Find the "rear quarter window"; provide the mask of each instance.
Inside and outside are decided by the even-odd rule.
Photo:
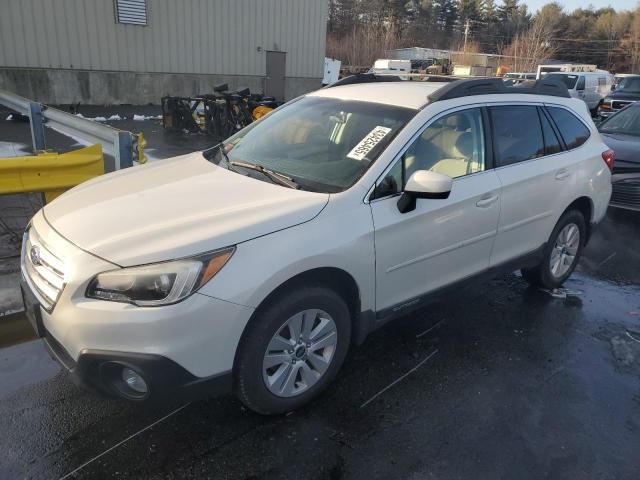
[[[590,138],[590,130],[586,127],[582,121],[577,118],[574,114],[563,108],[557,107],[547,107],[547,109],[558,129],[563,139],[567,149],[574,149],[584,144]]]

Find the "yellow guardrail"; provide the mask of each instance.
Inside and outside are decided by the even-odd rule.
[[[5,194],[35,192],[44,192],[46,201],[49,202],[66,190],[89,179],[104,174],[104,162],[101,144],[99,144],[62,154],[46,152],[40,152],[36,155],[0,159],[0,194]]]

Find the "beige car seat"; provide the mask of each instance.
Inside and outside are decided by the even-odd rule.
[[[409,178],[412,173],[417,170],[429,170],[455,178],[482,170],[481,166],[474,157],[474,140],[467,115],[450,115],[442,122],[437,122],[425,131],[417,142],[409,149],[405,155],[406,178]]]

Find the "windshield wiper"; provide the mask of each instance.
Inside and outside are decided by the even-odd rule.
[[[279,183],[289,188],[295,189],[299,189],[299,185],[290,177],[279,172],[268,169],[263,166],[259,164],[248,163],[237,161],[228,161],[230,165],[234,166],[238,166],[247,169],[257,171],[261,173],[270,179]]]
[[[233,169],[233,164],[231,160],[229,158],[227,152],[223,143],[221,142],[218,146],[221,153],[221,154],[225,160],[227,168],[228,169],[237,173],[241,173],[234,168]]]

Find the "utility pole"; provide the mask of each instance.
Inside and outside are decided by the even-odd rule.
[[[466,54],[467,48],[467,46],[468,36],[470,32],[470,22],[468,18],[467,18],[465,23],[464,30],[464,48],[463,50]]]

